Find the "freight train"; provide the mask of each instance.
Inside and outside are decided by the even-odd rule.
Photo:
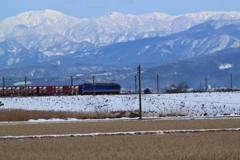
[[[0,96],[31,96],[36,95],[34,96],[54,95],[89,95],[108,94],[120,94],[121,87],[119,84],[115,83],[100,83],[92,84],[88,83],[84,83],[80,85],[60,86],[8,86],[0,87]]]

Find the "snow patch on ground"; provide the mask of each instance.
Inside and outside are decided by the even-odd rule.
[[[170,94],[142,94],[142,111],[146,113],[169,114],[180,113],[189,116],[214,115],[240,115],[240,92],[207,92],[203,93],[192,93]],[[88,112],[95,111],[107,111],[111,112],[124,111],[132,111],[139,110],[139,95],[96,95],[98,96],[88,95],[84,96],[78,95],[80,96],[59,96],[37,97],[14,97],[0,98],[0,102],[1,100],[4,105],[0,108],[5,109],[15,109],[38,110],[44,110],[67,111],[84,111]]]

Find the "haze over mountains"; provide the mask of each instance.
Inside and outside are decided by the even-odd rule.
[[[214,57],[211,62],[204,64],[211,66],[213,61],[217,61],[217,69],[222,65],[232,63],[230,58],[228,62],[221,62],[219,57],[228,57],[236,58],[240,52],[240,20],[240,12],[204,12],[173,16],[162,13],[151,13],[143,15],[125,15],[117,12],[113,12],[101,17],[97,17],[81,19],[76,18],[65,15],[57,11],[47,10],[41,11],[31,11],[22,13],[14,17],[8,18],[0,22],[0,74],[4,77],[48,77],[57,76],[61,77],[64,70],[69,71],[64,73],[64,76],[75,76],[81,74],[87,75],[94,74],[109,73],[113,76],[108,79],[116,79],[123,82],[137,73],[131,67],[140,64],[146,67],[146,70],[150,69],[154,70],[154,74],[161,73],[150,67],[163,66],[163,64],[174,65],[176,61],[186,60],[195,58],[195,64],[202,63],[203,59],[197,57],[212,56]],[[239,66],[231,65],[231,72],[237,75],[239,74]],[[186,63],[184,72],[190,68],[194,73],[193,64]],[[216,53],[218,53],[225,56],[217,56]],[[213,73],[223,71],[219,69]],[[172,75],[168,71],[165,75]],[[197,76],[204,76],[202,72]],[[145,77],[153,76],[149,74]],[[176,71],[180,69],[175,67]],[[167,84],[174,82],[170,81]]]

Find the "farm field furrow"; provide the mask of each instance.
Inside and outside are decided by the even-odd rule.
[[[0,136],[13,136],[34,135],[39,135],[62,134],[72,134],[85,133],[89,133],[104,132],[102,133],[111,132],[119,132],[142,131],[166,130],[173,130],[196,129],[212,129],[235,128],[240,128],[240,119],[203,119],[201,120],[144,120],[140,121],[140,120],[116,121],[110,121],[98,122],[94,121],[92,122],[84,122],[50,123],[33,123],[35,124],[28,123],[23,124],[7,123],[0,125]]]
[[[51,159],[52,160],[64,160],[69,159],[73,160],[75,159],[94,160],[100,159],[109,160],[113,159],[118,160],[128,159],[135,160],[146,160],[159,159],[170,160],[174,159],[195,160],[201,160],[205,159],[210,160],[227,160],[240,159],[240,131],[232,131],[230,132],[213,132],[191,133],[187,133],[151,135],[134,135],[130,136],[118,135],[111,136],[81,137],[44,138],[14,139],[0,140],[0,160],[30,160],[34,159],[45,160]]]

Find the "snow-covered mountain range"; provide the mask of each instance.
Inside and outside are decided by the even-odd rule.
[[[116,64],[125,64],[129,65],[132,64],[155,63],[167,61],[176,61],[190,58],[203,55],[209,55],[219,51],[231,48],[236,48],[240,47],[240,20],[227,20],[223,21],[210,21],[200,24],[196,25],[185,31],[177,33],[162,37],[146,38],[133,41],[124,42],[118,43],[113,44],[106,47],[102,47],[95,50],[81,53],[82,52],[70,55],[80,60],[86,60],[90,63],[103,63],[112,64],[113,61],[115,65]]]
[[[44,59],[52,56],[73,54],[78,51],[88,51],[96,48],[97,47],[110,45],[119,42],[133,41],[138,39],[154,37],[161,37],[186,30],[198,24],[213,20],[219,20],[218,24],[225,20],[233,20],[240,19],[240,12],[204,12],[188,14],[176,16],[172,16],[162,13],[152,13],[141,15],[126,15],[115,12],[110,13],[104,16],[91,18],[79,19],[65,15],[60,12],[51,10],[44,10],[42,11],[31,11],[22,13],[14,17],[8,18],[0,22],[0,57],[8,57],[3,59],[9,65],[15,64],[24,60],[28,57],[33,57],[34,59],[42,57]],[[6,56],[7,54],[11,54],[11,56]],[[222,26],[220,24],[216,27]],[[2,61],[1,64],[5,65]]]
[[[217,63],[221,66],[227,64],[231,66],[231,71],[236,73],[239,68],[234,60],[237,56],[240,45],[240,12],[204,12],[187,14],[176,16],[172,16],[162,13],[152,13],[141,15],[126,15],[115,12],[99,17],[81,19],[72,17],[65,15],[60,12],[51,10],[44,10],[42,11],[31,11],[22,13],[14,17],[8,18],[0,22],[0,74],[4,77],[52,77],[86,75],[111,75],[108,80],[115,78],[123,80],[135,74],[135,70],[129,68],[130,65],[135,65],[140,64],[151,67],[153,73],[158,74],[159,68],[166,68],[161,64],[156,70],[156,67],[159,63],[168,62],[170,66],[176,65],[176,61],[186,60],[190,58],[194,58],[196,70],[204,60],[198,56],[213,55],[217,61],[213,60],[211,64],[205,64],[205,66],[210,66]],[[215,53],[228,54],[235,48],[234,54],[228,55],[233,58],[227,62],[217,57]],[[186,70],[191,67],[190,63],[183,65],[184,61],[180,63]],[[177,71],[172,70],[165,74],[170,75],[174,72],[184,74],[174,67]],[[115,67],[112,65],[121,65],[121,67]],[[222,70],[217,67],[217,70]]]

